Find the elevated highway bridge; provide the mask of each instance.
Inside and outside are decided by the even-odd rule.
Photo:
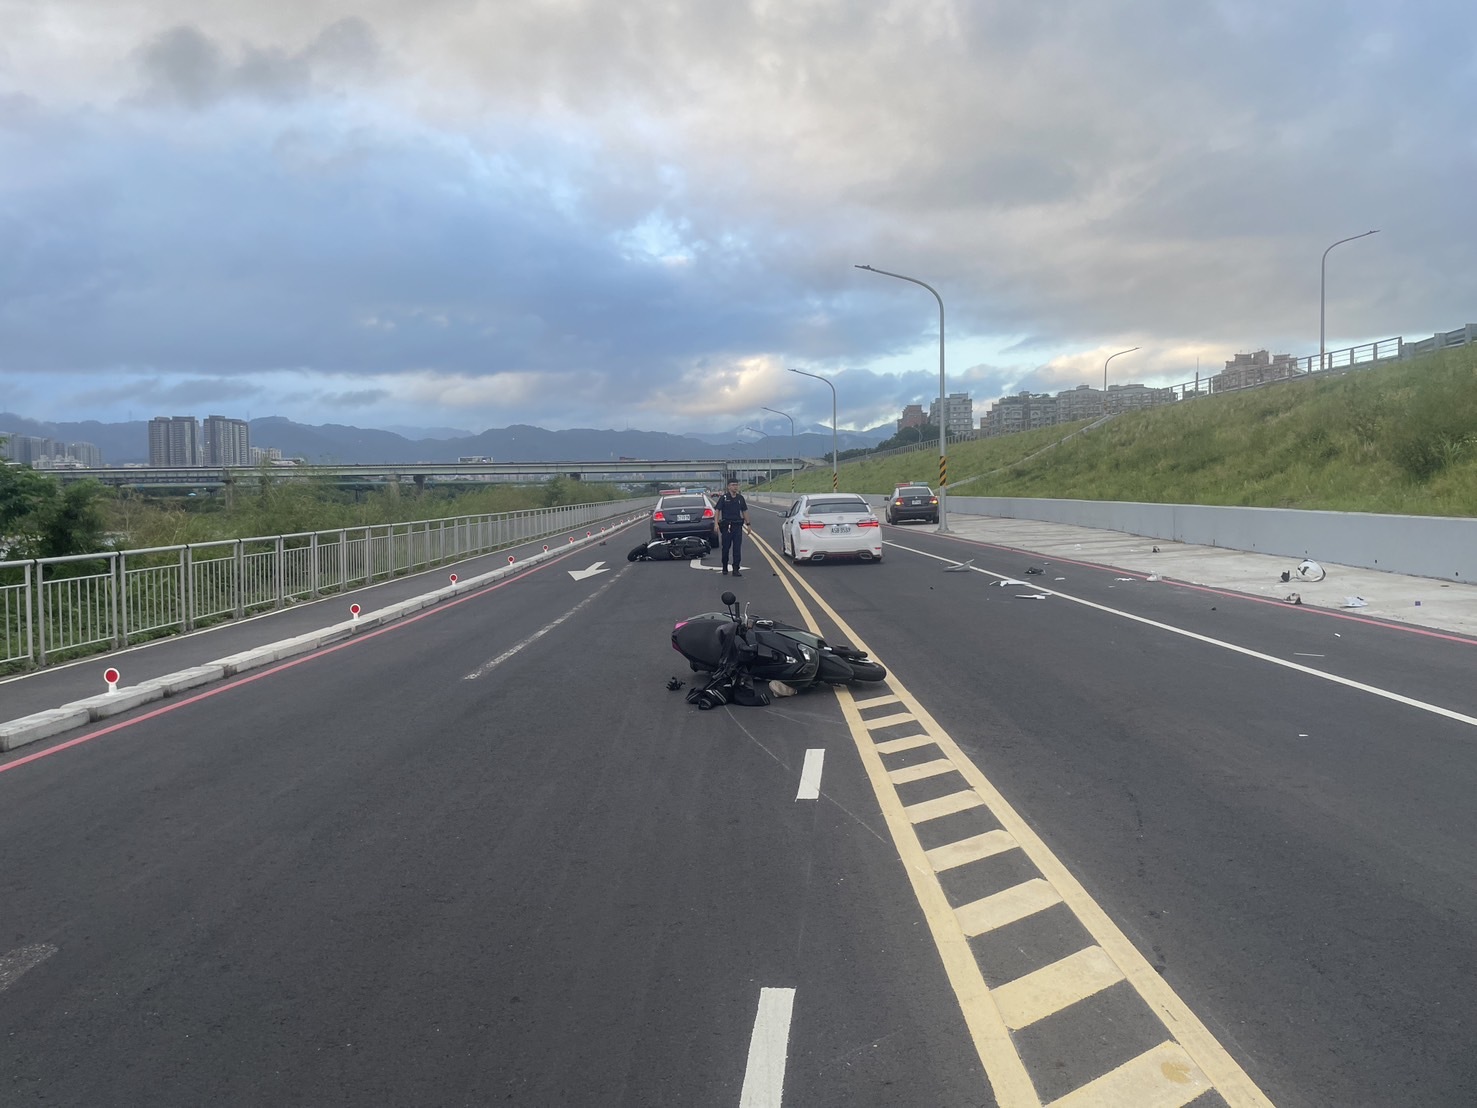
[[[717,484],[734,474],[742,481],[789,473],[819,463],[801,458],[749,459],[708,459],[603,459],[590,461],[458,462],[287,465],[267,467],[159,467],[82,468],[51,471],[65,483],[88,479],[116,487],[167,489],[210,489],[254,482],[265,474],[278,479],[321,479],[348,486],[391,484],[540,483],[559,477],[604,483]]]

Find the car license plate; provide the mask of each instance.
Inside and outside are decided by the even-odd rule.
[[[691,518],[690,515],[684,514],[679,514],[673,517],[676,522],[689,522]]]
[[[910,499],[909,503],[914,506],[921,505],[922,503],[922,498],[916,497]]]
[[[851,531],[851,525],[847,524],[838,524],[831,527],[831,533],[836,534],[846,533]]]

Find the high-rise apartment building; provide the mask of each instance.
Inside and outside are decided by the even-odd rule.
[[[245,421],[217,415],[210,415],[204,420],[203,435],[203,463],[212,466],[246,466],[252,464],[249,440],[249,427]]]
[[[149,462],[151,466],[165,467],[174,466],[197,466],[202,464],[201,437],[199,424],[193,416],[161,417],[151,419],[148,427],[149,443]]]
[[[93,444],[82,442],[65,443],[49,438],[0,432],[0,458],[40,469],[75,467],[100,468],[103,464],[101,450]]]
[[[974,420],[972,408],[972,399],[968,393],[957,393],[944,397],[942,419],[947,434],[971,434],[974,430]],[[936,398],[930,405],[929,423],[937,427],[940,422],[939,402]]]

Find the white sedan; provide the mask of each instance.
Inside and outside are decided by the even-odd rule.
[[[803,494],[787,511],[782,520],[781,552],[796,561],[820,562],[834,558],[855,558],[865,561],[880,561],[882,557],[880,521],[866,501],[857,494]]]

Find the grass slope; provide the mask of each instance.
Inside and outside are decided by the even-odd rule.
[[[1329,377],[1296,380],[1229,395],[1200,398],[1156,409],[1124,414],[1089,432],[1066,438],[1080,423],[950,446],[950,488],[959,494],[1274,507],[1443,516],[1477,516],[1477,345],[1398,363]],[[840,479],[842,490],[886,494],[899,482],[919,480],[936,485],[936,454],[923,452],[843,464]],[[829,471],[808,471],[796,476],[796,491],[829,490]],[[789,478],[779,478],[770,488],[787,493]]]

